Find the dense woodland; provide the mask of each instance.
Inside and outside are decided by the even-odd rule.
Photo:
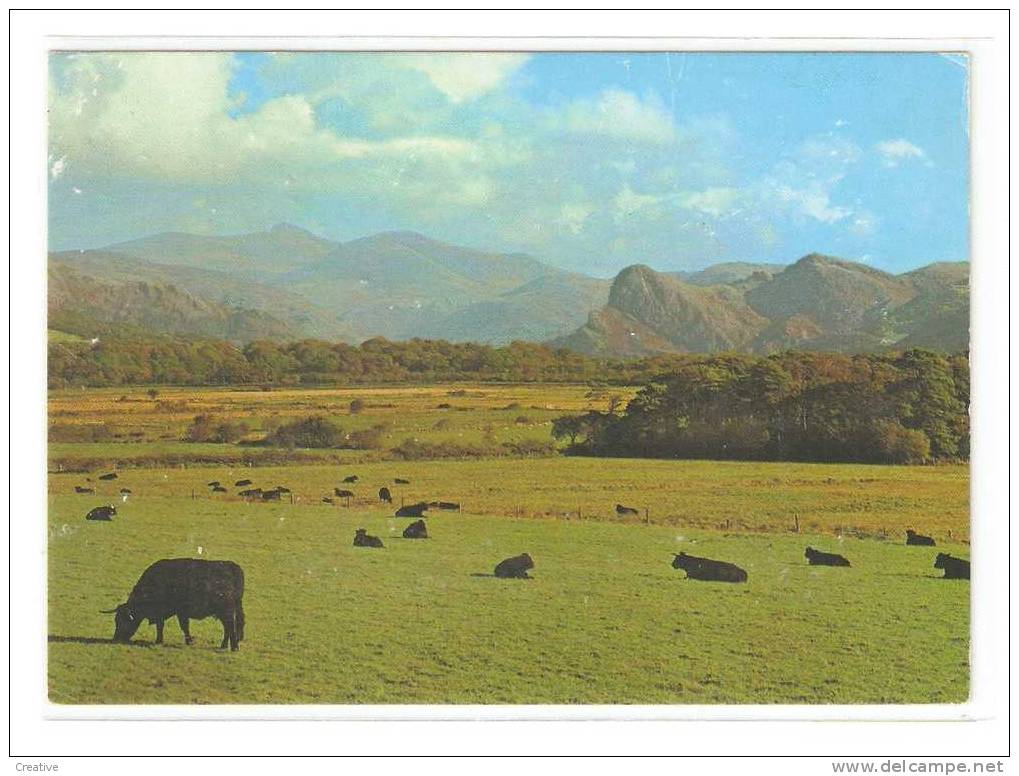
[[[94,387],[138,384],[191,385],[267,385],[387,383],[454,381],[566,382],[608,382],[625,385],[640,382],[688,360],[679,356],[652,357],[634,361],[588,357],[534,343],[517,342],[501,347],[479,344],[416,339],[397,342],[375,337],[358,345],[307,339],[285,344],[257,340],[241,348],[219,340],[166,337],[101,338],[94,345],[87,341],[50,342],[49,350],[49,384],[51,388],[89,386]]]
[[[560,417],[554,422],[553,435],[568,441],[573,454],[703,459],[786,460],[829,462],[912,463],[969,459],[969,368],[967,355],[946,356],[929,351],[911,350],[887,355],[846,355],[827,353],[788,352],[766,357],[719,355],[694,358],[649,382],[620,414],[612,412]]]

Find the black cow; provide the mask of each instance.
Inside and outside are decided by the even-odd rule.
[[[935,542],[933,538],[915,533],[911,528],[906,531],[907,536],[906,541],[906,545],[929,546],[935,546]]]
[[[440,502],[435,502],[431,505],[443,510],[456,511],[460,510],[460,504],[456,502],[450,502],[438,501]]]
[[[212,481],[208,483],[207,482],[207,486],[211,488],[215,488],[221,485],[220,481]]]
[[[748,578],[746,571],[732,563],[687,555],[685,552],[675,555],[672,567],[676,569],[683,569],[686,573],[688,579],[739,583],[746,582]]]
[[[640,513],[637,509],[625,506],[617,503],[615,507],[616,514],[621,516],[626,515],[637,515]]]
[[[401,478],[395,478],[394,481],[395,484],[410,484],[410,480]]]
[[[262,501],[281,501],[281,495],[280,490],[275,490],[264,491],[262,494]]]
[[[254,488],[241,491],[238,495],[245,499],[256,498],[263,498],[263,492],[261,488]]]
[[[379,501],[392,504],[392,496],[390,490],[386,487],[381,487],[378,493]]]
[[[331,504],[335,503],[334,502],[333,498],[326,496],[321,499],[323,503]]]
[[[395,513],[395,517],[422,517],[424,513],[429,507],[428,503],[422,502],[414,504],[401,506]]]
[[[252,485],[252,481],[249,479],[242,479],[235,482],[235,487],[244,487]]]
[[[382,540],[378,537],[367,534],[366,529],[360,528],[356,530],[353,546],[360,547],[381,548],[384,546]]]
[[[345,483],[356,483],[359,479],[358,475],[350,475],[341,480]]]
[[[403,532],[402,537],[409,539],[427,539],[428,537],[425,521],[419,519],[407,526]]]
[[[229,492],[225,486],[217,485],[212,488],[212,492],[223,493]]]
[[[817,565],[847,567],[851,566],[850,562],[843,556],[836,554],[819,551],[808,546],[805,551],[805,557],[807,558],[809,565]]]
[[[275,489],[278,492],[282,494],[285,493],[291,493],[291,489],[287,488],[288,487],[278,485]]]
[[[970,570],[971,566],[970,561],[954,557],[948,554],[943,553],[939,553],[934,563],[934,568],[941,569],[945,571],[943,579],[970,579]]]
[[[334,496],[342,498],[351,498],[355,495],[352,491],[338,488],[334,488]]]
[[[115,514],[116,516],[116,508],[112,505],[103,506],[97,507],[88,512],[85,518],[86,520],[95,521],[110,521]]]
[[[110,473],[104,474],[99,476],[98,480],[108,481],[117,479],[118,477],[117,473]]]
[[[127,488],[121,488],[119,492],[123,495],[128,495],[133,494],[131,490]]]
[[[145,619],[156,626],[156,643],[162,643],[164,622],[173,616],[177,617],[187,645],[194,643],[189,631],[189,620],[216,617],[223,625],[224,633],[220,648],[225,649],[228,645],[235,652],[244,636],[244,615],[242,601],[244,589],[244,575],[242,569],[233,561],[214,561],[185,558],[159,560],[148,567],[137,582],[125,603],[102,613],[115,613],[115,632],[112,640],[127,644]]]
[[[75,492],[81,494],[95,494],[95,489],[90,487],[75,486]]]
[[[528,570],[534,568],[534,564],[532,558],[526,553],[503,560],[494,568],[494,576],[501,578],[512,578],[529,579]]]

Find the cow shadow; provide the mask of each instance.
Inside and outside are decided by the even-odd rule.
[[[476,578],[497,578],[513,580],[529,581],[533,581],[534,577],[529,576],[527,577],[498,577],[493,573],[473,573],[469,576]]]
[[[110,638],[52,635],[47,636],[48,643],[70,643],[90,645],[122,646],[139,647],[150,647],[155,645],[154,642],[142,641],[118,642]]]

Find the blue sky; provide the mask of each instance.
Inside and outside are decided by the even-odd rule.
[[[933,261],[969,259],[967,61],[937,54],[717,54],[712,53],[454,54],[215,53],[59,53],[50,59],[49,242],[53,249],[96,247],[164,230],[222,234],[259,231],[284,220],[341,241],[384,230],[412,230],[453,242],[499,251],[524,251],[564,268],[605,276],[638,261],[662,270],[690,269],[731,260],[790,262],[809,252],[834,254],[898,273]]]

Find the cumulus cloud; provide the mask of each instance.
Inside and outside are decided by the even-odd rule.
[[[675,137],[675,128],[671,117],[659,99],[652,95],[642,99],[630,92],[618,89],[606,89],[595,99],[578,100],[569,105],[562,114],[555,117],[553,124],[571,133],[600,135],[624,139],[641,143],[658,144],[670,143]]]
[[[678,196],[678,201],[681,206],[715,217],[719,217],[731,211],[733,207],[739,199],[740,195],[738,189],[726,187],[712,187],[701,191],[686,192]]]
[[[924,150],[904,138],[899,138],[877,142],[876,148],[886,166],[896,166],[901,162],[912,159],[920,159],[926,156]]]
[[[407,134],[382,138],[349,135],[321,126],[309,97],[299,93],[271,97],[251,112],[232,115],[235,100],[228,94],[233,62],[230,54],[152,53],[142,55],[104,54],[76,55],[53,74],[50,97],[50,139],[52,156],[73,162],[77,171],[102,177],[130,176],[178,185],[278,185],[282,179],[288,189],[355,191],[359,194],[384,191],[397,201],[422,200],[430,207],[442,203],[481,203],[489,194],[488,168],[499,159],[483,152],[474,140],[456,136]],[[59,175],[65,162],[50,175]]]
[[[530,58],[528,54],[512,53],[464,52],[460,53],[433,53],[403,56],[398,61],[425,74],[434,86],[455,103],[473,99],[492,91],[498,87]]]
[[[664,199],[657,195],[636,193],[628,184],[624,184],[614,199],[617,220],[626,220],[640,213],[644,215],[655,215],[658,210],[656,206]]]

